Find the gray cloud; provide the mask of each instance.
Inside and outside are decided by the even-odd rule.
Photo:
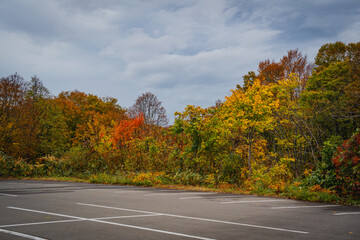
[[[169,1],[165,0],[151,1],[136,0],[130,1],[104,0],[60,0],[56,1],[2,0],[0,4],[0,36],[2,40],[0,47],[0,71],[3,76],[18,72],[27,79],[34,74],[38,75],[55,95],[63,90],[79,90],[105,96],[117,97],[121,106],[130,107],[140,93],[151,90],[162,101],[171,118],[174,111],[182,111],[187,104],[193,104],[205,107],[212,105],[218,99],[223,99],[236,84],[241,84],[243,75],[252,70],[256,70],[258,62],[267,58],[279,59],[287,50],[298,48],[312,59],[322,44],[339,40],[346,42],[358,41],[360,34],[360,5],[357,1],[347,0],[295,1],[275,0],[267,1],[207,0]]]

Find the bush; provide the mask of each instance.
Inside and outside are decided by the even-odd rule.
[[[38,176],[66,176],[64,177],[72,176],[75,172],[71,163],[55,157],[53,156],[47,155],[49,156],[42,157],[36,160],[35,165],[34,163],[35,170],[34,174]]]
[[[161,172],[148,172],[146,173],[139,173],[135,175],[132,181],[133,184],[138,185],[151,186],[161,184],[160,176],[164,174]]]
[[[12,167],[14,164],[14,158],[6,155],[2,152],[0,150],[0,177],[9,177],[11,172]]]
[[[350,195],[356,199],[360,199],[360,130],[358,130],[350,139],[345,141],[342,145],[338,147],[336,153],[332,159],[335,169],[337,185],[336,184],[336,189],[339,194],[346,195]]]
[[[274,163],[272,167],[269,168],[263,165],[258,166],[253,168],[253,177],[247,185],[251,187],[251,192],[259,194],[266,194],[279,193],[283,191],[285,187],[293,178],[290,168],[291,163],[295,160],[291,158],[281,158],[278,162]]]
[[[71,168],[73,173],[77,173],[92,174],[96,173],[103,172],[106,170],[106,163],[101,156],[97,152],[84,148],[77,146],[79,147],[74,147],[70,149],[70,151],[63,156],[61,160],[64,161],[65,164]]]
[[[337,185],[335,169],[332,159],[335,153],[337,148],[343,141],[340,136],[332,136],[329,140],[324,142],[323,148],[321,153],[322,159],[318,164],[315,170],[308,177],[305,181],[307,186],[319,185],[324,188],[333,188]]]
[[[242,158],[241,154],[238,154],[232,153],[230,154],[225,156],[222,161],[222,167],[220,173],[219,180],[225,182],[232,184],[240,184],[247,179],[247,166],[245,165],[246,161]]]
[[[16,158],[9,156],[6,155],[2,152],[0,152],[0,177],[19,177],[32,176],[34,173],[34,166],[30,164],[27,163],[24,159],[20,158]]]
[[[320,185],[315,185],[311,187],[305,186],[300,183],[302,182],[296,182],[293,184],[287,185],[284,190],[284,192],[280,194],[280,196],[287,197],[294,199],[302,200],[306,201],[323,202],[338,202],[340,199],[336,194],[335,192],[327,189],[323,189]]]
[[[183,172],[179,172],[175,174],[174,178],[174,182],[179,184],[188,185],[200,185],[204,183],[204,179],[199,173],[195,173],[188,170],[188,171]]]

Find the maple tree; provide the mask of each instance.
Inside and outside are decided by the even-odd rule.
[[[112,140],[115,145],[125,146],[123,145],[129,144],[129,142],[134,136],[135,138],[137,134],[136,130],[137,130],[141,127],[144,122],[144,118],[142,114],[140,114],[140,115],[133,119],[126,119],[121,121],[114,129]]]

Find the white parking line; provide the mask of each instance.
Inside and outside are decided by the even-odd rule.
[[[215,196],[215,198],[214,198],[211,196],[210,196],[212,199],[223,198],[241,198],[243,197],[229,196]],[[198,196],[200,197],[188,197],[178,198],[182,200],[193,199],[201,199],[205,198],[202,196]]]
[[[113,192],[116,193],[134,193],[132,192],[141,193],[150,193],[148,192],[155,194],[170,193],[174,193],[174,190],[162,189],[152,190],[141,188],[137,189],[131,188],[125,189],[127,188],[119,190]],[[182,191],[180,190],[176,191],[178,192]]]
[[[173,193],[161,193],[147,194],[143,196],[154,196],[169,195],[179,195],[184,194],[188,195],[190,194],[203,195],[218,194],[216,193],[206,193],[190,192],[177,192]]]
[[[221,202],[219,203],[226,204],[241,203],[255,203],[270,202],[283,201],[287,201],[282,199],[281,199],[278,199],[274,200],[247,200],[235,201],[225,202]]]
[[[137,215],[123,216],[105,217],[98,218],[82,219],[63,220],[55,221],[37,222],[28,223],[14,224],[4,225],[0,225],[0,228],[13,227],[25,226],[38,225],[48,224],[59,223],[77,222],[84,221],[92,219],[90,220],[98,220],[117,219],[130,218],[145,217],[160,216],[160,214],[149,214],[145,215]]]
[[[24,211],[39,213],[44,214],[58,216],[63,217],[76,219],[81,220],[87,220],[87,218],[78,217],[69,215],[55,213],[51,213],[43,211],[29,209],[14,207],[9,206],[6,208],[12,209]]]
[[[91,220],[100,220],[115,219],[133,218],[144,217],[150,217],[157,216],[161,216],[161,214],[145,214],[147,215],[143,214],[145,215],[138,215],[122,216],[109,217],[95,218],[91,218]]]
[[[0,233],[1,232],[17,236],[29,239],[36,240],[46,240],[46,239],[34,236],[33,236],[26,234],[21,233],[7,230],[3,229],[0,229]]]
[[[72,222],[76,222],[85,221],[83,220],[78,219],[74,219],[72,220],[63,220],[55,221],[39,222],[25,223],[17,224],[1,225],[0,228],[13,227],[25,226],[38,225],[48,224],[57,223],[63,223]]]
[[[112,193],[142,193],[147,192],[149,191],[139,190],[123,190],[121,191],[115,191]]]
[[[162,233],[166,234],[179,236],[196,239],[205,240],[216,240],[214,239],[213,239],[202,237],[191,235],[184,234],[180,233],[172,232],[156,229],[149,228],[132,225],[123,224],[111,222],[103,221],[101,220],[91,219],[91,221],[96,222],[108,224],[125,227],[132,228],[149,231]]]
[[[8,194],[0,193],[1,196],[7,196],[14,197],[18,197],[18,195]]]
[[[331,207],[335,207],[338,205],[316,205],[314,206],[291,206],[275,207],[271,207],[271,209],[291,209],[306,208],[316,208]]]
[[[345,212],[343,213],[335,213],[334,215],[338,216],[339,215],[360,215],[360,212]]]
[[[130,209],[121,208],[108,206],[91,204],[81,203],[77,203],[80,205],[95,207],[111,209],[126,211],[153,214],[159,214],[165,216],[173,217],[178,218],[188,219],[202,221],[219,223],[233,225],[243,226],[257,228],[266,229],[271,230],[288,232],[304,234],[308,234],[308,232],[296,230],[279,228],[274,227],[270,227],[258,225],[241,223],[225,221],[210,219],[193,217],[177,215],[163,213],[159,213],[146,211]]]
[[[114,207],[101,205],[92,204],[82,203],[76,203],[79,205],[94,207],[103,208],[119,210],[134,212],[149,214],[162,214],[160,213],[150,212],[148,211],[136,210],[121,208]]]
[[[197,236],[179,233],[167,231],[156,229],[137,226],[133,225],[123,224],[105,221],[101,220],[103,218],[85,218],[68,215],[56,213],[41,211],[37,210],[29,209],[14,207],[8,207],[8,208],[12,209],[25,211],[39,213],[50,215],[59,216],[76,219],[80,221],[88,221],[102,223],[119,226],[149,231],[154,232],[162,233],[172,235],[179,236],[196,239],[205,240],[216,240],[214,239]],[[158,216],[163,214],[154,213],[149,214],[152,216]],[[43,240],[41,239],[33,239],[36,240]],[[110,219],[110,216],[109,218],[106,219]],[[81,204],[84,205],[86,204]],[[148,216],[150,215],[145,215]],[[121,216],[124,217],[126,216]]]

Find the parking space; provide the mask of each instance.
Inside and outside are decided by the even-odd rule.
[[[76,183],[7,180],[0,182],[0,239],[144,239],[290,239],[360,239],[360,208],[330,204],[312,203],[285,199],[207,192],[198,192],[125,186],[103,185]]]

